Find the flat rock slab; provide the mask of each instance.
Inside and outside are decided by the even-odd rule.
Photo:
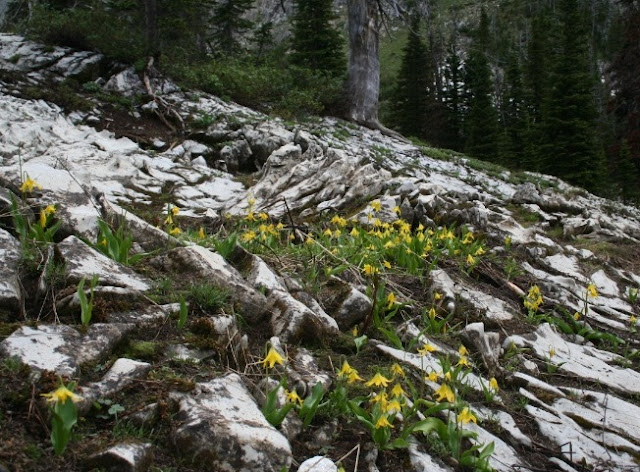
[[[198,383],[194,393],[186,394],[175,393],[171,395],[179,402],[179,411],[176,417],[179,425],[175,433],[175,438],[177,449],[196,463],[206,466],[208,470],[218,470],[226,472],[276,472],[290,467],[292,460],[291,448],[285,437],[268,423],[241,379],[236,373],[204,383]]]
[[[617,391],[628,395],[640,393],[640,373],[630,369],[621,367],[613,364],[624,359],[624,358],[616,354],[593,347],[580,345],[567,341],[551,327],[547,322],[537,328],[535,332],[524,336],[512,335],[505,340],[503,345],[508,345],[513,342],[517,346],[530,348],[533,354],[539,359],[556,365],[561,373],[569,373],[580,378],[605,385]],[[550,358],[550,352],[553,348],[554,356]]]
[[[155,260],[161,265],[170,270],[193,277],[195,280],[206,281],[229,291],[231,296],[241,304],[243,317],[250,321],[258,319],[265,312],[266,298],[247,283],[239,272],[224,259],[221,255],[199,245],[172,249],[167,255]]]
[[[116,324],[96,324],[90,326],[86,334],[82,334],[76,330],[66,325],[42,325],[35,328],[24,326],[15,331],[0,344],[0,352],[3,356],[16,358],[36,371],[49,370],[61,375],[76,376],[80,365],[108,356],[113,346],[134,327],[134,325]]]
[[[66,263],[66,274],[67,282],[71,284],[77,283],[84,277],[89,281],[96,273],[99,278],[98,285],[121,287],[144,292],[151,289],[151,283],[145,278],[139,275],[129,268],[120,264],[94,249],[75,236],[69,236],[56,246]]]
[[[10,233],[0,228],[0,313],[4,312],[17,315],[21,304],[21,293],[19,281],[19,273],[20,243]]]
[[[89,457],[86,461],[86,466],[103,470],[123,472],[143,472],[147,470],[152,463],[153,457],[153,445],[149,443],[122,443],[111,447],[106,450]]]
[[[121,391],[135,380],[145,377],[151,368],[149,363],[134,360],[126,358],[119,358],[112,366],[100,381],[84,386],[82,390],[82,399],[78,404],[78,409],[81,414],[88,412],[91,408],[94,401],[111,396]]]
[[[323,311],[319,306],[314,310],[295,298],[290,293],[280,290],[275,290],[269,295],[267,308],[271,315],[271,322],[272,334],[280,337],[283,342],[294,343],[304,338],[315,338],[319,336],[337,334],[339,330],[337,322]]]

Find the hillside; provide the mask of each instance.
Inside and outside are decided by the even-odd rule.
[[[416,145],[332,118],[283,121],[196,90],[182,90],[161,76],[141,77],[132,69],[117,71],[99,54],[36,44],[4,33],[0,44],[0,471],[89,470],[172,471],[498,471],[634,471],[640,460],[640,371],[637,324],[640,313],[640,209],[595,196],[553,177],[527,172],[517,173],[446,150]],[[63,453],[55,456],[49,435],[63,405],[78,416]],[[80,397],[75,403],[56,390],[62,382]],[[79,93],[67,84],[82,83]]]

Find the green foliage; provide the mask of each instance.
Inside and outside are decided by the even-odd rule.
[[[99,232],[95,248],[112,259],[123,264],[128,265],[134,264],[147,254],[138,254],[131,256],[129,254],[133,244],[133,237],[126,229],[124,224],[120,225],[115,232],[111,228],[104,220],[98,220],[98,224]]]
[[[211,39],[216,49],[215,52],[219,55],[225,57],[239,53],[243,49],[238,37],[253,27],[253,23],[247,19],[247,13],[253,6],[253,0],[222,0],[217,2],[213,9],[213,30],[211,34]]]
[[[188,298],[190,302],[196,305],[204,312],[213,313],[217,313],[226,306],[229,295],[228,291],[209,283],[203,282],[194,284],[190,288],[188,294]]]
[[[89,286],[90,296],[87,298],[84,288],[86,277],[84,277],[78,282],[76,293],[78,297],[81,308],[81,322],[84,327],[88,326],[92,317],[94,295],[94,291],[99,279],[97,274],[94,274],[90,282],[90,288]]]
[[[596,120],[598,115],[593,90],[596,84],[596,77],[592,74],[589,59],[589,39],[585,15],[577,0],[562,0],[559,5],[560,15],[560,37],[559,52],[552,56],[550,81],[553,85],[543,101],[543,143],[540,147],[540,159],[543,163],[543,171],[551,173],[590,190],[602,189],[602,182],[605,176],[603,147],[598,138]]]
[[[496,161],[498,154],[498,117],[493,102],[493,80],[489,63],[486,55],[488,28],[488,17],[483,9],[480,26],[477,32],[478,39],[473,43],[465,66],[465,83],[467,90],[467,111],[464,121],[464,128],[466,143],[466,151],[473,156]]]
[[[188,315],[188,308],[186,303],[184,299],[181,295],[179,303],[180,307],[179,312],[179,316],[177,324],[178,329],[181,330],[183,329],[186,323]]]
[[[333,11],[333,2],[329,0],[294,0],[295,12],[292,18],[292,31],[291,46],[293,50],[291,57],[291,63],[299,67],[315,71],[332,78],[341,78],[345,76],[347,62],[344,50],[344,40],[339,32],[333,25],[337,18]]]

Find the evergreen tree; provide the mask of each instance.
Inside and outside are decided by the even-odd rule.
[[[624,152],[625,158],[623,166],[636,171],[630,175],[636,175],[635,185],[640,193],[640,178],[637,173],[640,168],[640,28],[640,3],[636,0],[623,0],[624,8],[622,16],[624,31],[621,45],[611,66],[614,80],[613,87],[614,91],[613,98],[610,104],[610,112],[614,119],[615,133],[615,139],[621,149],[626,148]],[[624,183],[620,183],[623,189],[631,184],[627,179],[629,174],[622,172],[617,172],[617,177],[625,179]],[[619,151],[622,158],[623,151]]]
[[[640,170],[634,161],[631,148],[625,139],[620,148],[619,154],[613,176],[620,190],[620,195],[624,202],[637,201],[640,197],[640,188],[638,184],[640,181]]]
[[[494,85],[491,70],[486,54],[486,50],[489,34],[487,13],[483,9],[479,28],[474,39],[465,67],[465,83],[467,91],[467,103],[468,109],[464,123],[464,129],[466,145],[466,151],[471,155],[490,160],[496,161],[498,157],[498,143],[499,133],[497,113],[493,103],[493,95]]]
[[[236,54],[242,50],[241,44],[238,37],[253,27],[253,23],[244,16],[253,6],[253,0],[219,0],[213,10],[213,19],[214,23],[211,38],[217,54],[221,53],[227,56]]]
[[[408,34],[407,42],[403,50],[403,56],[395,87],[392,93],[392,99],[389,119],[391,126],[406,135],[425,138],[428,115],[429,100],[434,100],[432,92],[433,86],[433,76],[428,51],[420,35],[420,20],[417,15],[412,18]]]
[[[543,144],[540,149],[544,154],[543,170],[561,177],[574,184],[583,186],[591,191],[600,188],[605,175],[603,147],[598,138],[596,121],[598,116],[593,92],[596,78],[590,73],[589,52],[589,36],[578,0],[561,0],[559,3],[562,34],[559,53],[553,57],[553,63],[549,96],[543,103]]]
[[[291,62],[296,65],[316,71],[321,71],[332,77],[339,77],[345,75],[347,62],[344,50],[344,41],[338,30],[332,25],[337,18],[332,9],[332,0],[295,0],[295,13],[292,20],[292,49]]]
[[[505,146],[501,153],[503,163],[511,166],[520,168],[527,164],[525,161],[525,150],[526,146],[525,141],[527,137],[526,129],[528,118],[528,114],[525,97],[525,92],[517,53],[513,52],[509,55],[508,62],[505,69],[505,89],[503,94],[502,107],[502,122]]]
[[[462,63],[458,51],[456,36],[455,33],[445,63],[445,69],[444,74],[446,83],[444,89],[444,103],[446,107],[446,119],[447,123],[446,140],[446,147],[459,151],[463,149],[462,129],[463,123],[463,72]]]

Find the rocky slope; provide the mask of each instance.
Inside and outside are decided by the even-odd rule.
[[[549,176],[510,172],[450,152],[402,142],[330,117],[288,123],[196,91],[182,91],[165,79],[153,78],[147,87],[133,70],[110,74],[100,55],[38,46],[15,36],[1,35],[0,132],[0,356],[0,470],[204,470],[237,471],[290,470],[448,471],[455,470],[638,470],[640,454],[640,373],[636,319],[640,314],[640,210],[594,196]],[[55,457],[49,441],[50,411],[41,395],[73,380],[77,382],[79,423],[64,455]],[[273,419],[279,408],[291,409],[282,422]],[[90,323],[80,323],[89,306],[94,310]],[[71,81],[84,85],[79,94]]]

